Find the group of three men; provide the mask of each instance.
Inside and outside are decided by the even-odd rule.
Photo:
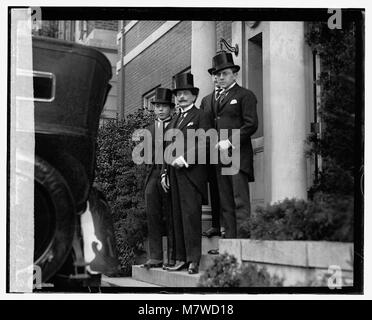
[[[253,168],[253,153],[251,138],[258,126],[256,106],[257,102],[255,95],[249,90],[241,87],[236,83],[237,73],[241,67],[234,64],[232,54],[222,51],[212,58],[212,68],[208,69],[216,88],[210,95],[203,98],[199,109],[194,105],[200,90],[194,86],[192,73],[182,74],[176,76],[174,89],[157,88],[154,102],[157,120],[149,127],[152,137],[153,164],[149,168],[145,183],[145,197],[148,226],[149,258],[143,268],[162,267],[169,271],[177,271],[187,268],[190,274],[198,273],[201,254],[201,242],[202,232],[201,227],[202,205],[207,199],[207,181],[209,181],[212,207],[212,227],[202,234],[206,236],[220,235],[220,226],[224,228],[224,238],[237,238],[239,224],[250,216],[249,182],[254,181]],[[189,157],[188,130],[202,129],[206,131],[212,128],[218,133],[225,129],[227,136],[216,141],[215,147],[219,152],[217,165],[207,159],[207,163],[199,163],[197,154],[200,144],[192,150],[196,160],[195,164]],[[170,129],[178,130],[172,141],[182,140],[184,148],[182,154],[169,161],[164,151],[171,142],[166,142],[162,151],[163,160],[161,165],[153,158],[159,145],[156,140],[155,130],[163,130],[163,134]],[[227,166],[221,159],[222,155],[238,150],[239,168],[234,174],[223,174],[223,168]],[[168,256],[165,264],[163,260],[162,241],[165,226],[168,243]],[[178,114],[172,117],[174,106],[171,95],[174,94],[179,108]],[[239,145],[234,146],[232,136],[237,130],[240,140]],[[207,142],[202,148],[211,149]]]

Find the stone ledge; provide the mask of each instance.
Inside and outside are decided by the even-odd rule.
[[[313,268],[321,268],[328,269],[329,266],[334,265],[340,266],[342,270],[352,271],[353,267],[349,262],[352,260],[353,252],[353,243],[330,242],[324,241],[277,241],[261,240],[239,239],[219,239],[220,254],[226,252],[235,256],[239,262],[245,261],[270,264],[291,266]]]
[[[110,277],[103,275],[102,278],[102,286],[126,287],[158,287],[160,286],[154,284],[148,283],[142,281],[136,280],[130,277]]]
[[[148,270],[137,265],[133,265],[132,268],[132,278],[136,280],[154,284],[159,286],[168,287],[196,287],[202,272],[194,275],[187,274],[187,270],[183,271],[170,272],[162,269],[163,268],[153,268]]]

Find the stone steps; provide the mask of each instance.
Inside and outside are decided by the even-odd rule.
[[[188,274],[187,270],[184,270],[175,272],[171,272],[164,270],[161,268],[153,268],[148,270],[137,265],[132,266],[132,278],[136,280],[164,287],[196,287],[200,277],[201,273],[193,275]]]
[[[158,287],[160,286],[154,284],[136,280],[130,277],[109,277],[104,275],[102,276],[101,285],[103,287]]]
[[[161,268],[153,268],[148,270],[137,265],[132,266],[132,277],[134,280],[153,284],[154,285],[166,287],[196,287],[203,272],[205,270],[213,263],[213,259],[218,255],[211,255],[207,253],[210,249],[218,249],[219,237],[214,237],[210,238],[202,237],[202,256],[200,262],[199,273],[194,275],[188,274],[187,270],[172,272],[164,270]]]

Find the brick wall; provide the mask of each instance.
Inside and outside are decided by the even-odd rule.
[[[220,38],[224,38],[229,44],[231,44],[232,26],[232,22],[230,21],[216,21],[216,38],[217,42],[216,47],[216,51],[220,51],[220,47],[219,42]],[[224,45],[222,49],[226,49]]]
[[[170,88],[172,87],[172,76],[190,66],[191,62],[191,21],[183,21],[176,26],[130,62],[124,67],[125,77],[124,91],[125,111],[126,115],[142,107],[142,95],[159,85]]]
[[[147,21],[140,21],[135,25],[126,33],[125,38],[125,53],[129,52],[138,45],[150,35],[166,21],[145,20]]]

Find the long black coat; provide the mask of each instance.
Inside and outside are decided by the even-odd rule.
[[[156,165],[155,162],[155,150],[156,146],[155,137],[155,122],[151,123],[149,126],[145,128],[150,131],[151,135],[151,140],[152,156],[152,160],[150,165],[149,163],[146,167],[146,176],[144,186],[145,188],[147,184],[149,179]],[[159,178],[160,180],[160,175]]]
[[[169,164],[164,164],[162,172],[168,175],[170,183],[170,190],[172,202],[172,216],[174,224],[175,246],[175,255],[177,260],[199,262],[201,255],[201,226],[202,200],[207,201],[207,172],[205,164],[198,163],[198,151],[206,147],[206,142],[198,140],[197,146],[187,146],[188,135],[187,130],[192,129],[196,130],[201,129],[208,130],[210,126],[208,119],[204,112],[194,107],[188,111],[186,116],[177,127],[178,116],[175,117],[168,126],[166,132],[176,128],[181,131],[176,133],[172,141],[167,142],[167,149],[173,146],[171,144],[178,139],[183,140],[184,145],[183,152],[183,156],[190,167],[175,168]],[[195,163],[193,164],[189,154],[192,148],[195,154]],[[167,160],[167,150],[165,152],[165,160]]]
[[[230,141],[231,141],[231,129],[240,129],[240,170],[248,174],[249,181],[254,181],[253,160],[253,150],[251,142],[251,137],[256,131],[258,127],[257,106],[257,101],[256,97],[252,91],[241,87],[237,84],[235,84],[224,98],[219,107],[215,101],[214,92],[202,99],[200,108],[205,111],[214,127],[218,132],[222,129],[228,129]]]
[[[202,195],[203,201],[207,201],[208,197],[207,192],[207,184],[206,186],[207,174],[205,168],[205,163],[201,164],[197,163],[198,155],[198,148],[204,148],[201,144],[195,146],[195,164],[190,164],[188,160],[188,154],[190,150],[187,150],[187,129],[193,129],[195,130],[200,129],[204,129],[206,132],[211,126],[210,120],[205,112],[199,109],[194,106],[187,114],[185,118],[177,129],[178,129],[182,132],[184,141],[184,150],[185,150],[183,155],[185,159],[189,164],[189,168],[174,169],[177,170],[184,170],[189,181],[198,191]],[[177,124],[178,116],[175,116],[171,121],[167,127],[165,132],[171,129],[175,129]],[[162,173],[169,172],[171,168],[170,164],[164,164],[163,168]],[[172,142],[165,142],[165,146],[168,147]],[[207,151],[208,148],[206,143],[204,147]],[[172,140],[178,139],[180,135]]]

